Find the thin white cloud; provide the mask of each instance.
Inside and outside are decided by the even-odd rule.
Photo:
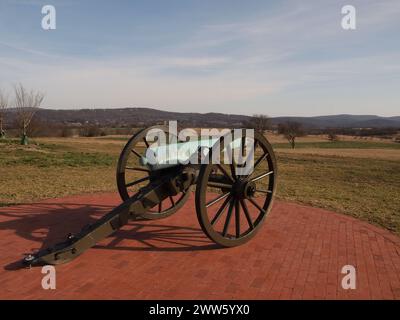
[[[229,59],[224,57],[176,57],[174,58],[168,58],[160,59],[156,64],[161,66],[168,67],[183,67],[187,68],[188,67],[192,68],[203,67],[207,67],[220,66],[230,61]]]
[[[56,58],[57,56],[48,53],[43,51],[25,47],[20,45],[17,45],[0,41],[0,48],[3,47],[8,48],[6,49],[11,49],[18,52],[27,53],[25,54],[36,56],[48,58]]]

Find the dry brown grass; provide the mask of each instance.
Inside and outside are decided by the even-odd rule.
[[[337,135],[338,140],[341,141],[358,141],[377,142],[386,143],[391,142],[390,140],[381,138],[375,137],[362,138],[358,137],[343,135]],[[300,143],[315,142],[326,142],[330,141],[327,135],[308,135],[306,136],[300,137],[296,139],[296,142]],[[265,136],[272,143],[286,143],[288,142],[286,138],[281,135],[279,135],[275,133],[267,132]]]
[[[69,167],[54,167],[42,168],[33,166],[19,165],[8,169],[0,168],[0,183],[2,187],[2,191],[0,197],[0,205],[6,205],[28,203],[38,201],[42,199],[62,197],[67,195],[107,191],[116,191],[115,174],[111,167],[93,167],[88,169]]]
[[[328,209],[350,215],[384,227],[400,234],[400,161],[365,158],[340,157],[321,155],[291,154],[278,152],[279,174],[279,188],[278,197],[284,200],[294,201]]]
[[[303,148],[299,149],[275,149],[278,153],[290,155],[306,155],[325,156],[330,157],[353,158],[364,158],[388,160],[396,161],[400,161],[400,150],[392,149],[329,149],[307,148]]]

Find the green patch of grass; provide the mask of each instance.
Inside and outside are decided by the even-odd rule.
[[[19,138],[4,138],[0,139],[0,148],[4,147],[6,145],[20,145],[21,139]],[[29,141],[31,145],[35,145],[36,144],[34,140],[29,139]]]
[[[50,166],[45,168],[29,165],[18,165],[10,167],[5,167],[0,165],[0,186],[2,186],[0,194],[0,206],[6,206],[34,202],[44,199],[63,197],[70,195],[88,193],[108,191],[116,191],[115,172],[115,166],[101,167],[97,166],[85,167]]]
[[[98,137],[95,139],[104,140],[119,141],[126,141],[131,137],[109,137],[105,136],[107,137]]]
[[[3,152],[0,152],[0,166],[11,166],[26,165],[45,168],[48,167],[58,167],[62,166],[75,167],[107,166],[113,165],[116,161],[115,156],[104,153],[97,153],[64,151],[64,149],[54,145],[41,145],[43,146],[32,148],[34,147],[27,147],[9,148]]]
[[[300,142],[296,143],[296,149],[305,148],[311,148],[334,149],[391,149],[400,149],[400,143],[392,143],[359,141],[333,141],[331,142],[327,141],[325,142]],[[281,149],[282,148],[287,149],[292,147],[287,143],[274,143],[272,147]]]

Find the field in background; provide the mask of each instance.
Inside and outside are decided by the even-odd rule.
[[[346,137],[337,142],[330,142],[323,136],[308,136],[299,139],[296,150],[291,150],[282,136],[268,135],[268,139],[272,142],[277,153],[279,174],[278,183],[278,198],[329,209],[359,218],[381,226],[400,234],[400,145],[377,139],[363,140]],[[0,206],[39,201],[43,199],[90,192],[109,191],[116,191],[115,176],[116,161],[127,137],[115,136],[94,138],[38,138],[28,147],[19,146],[17,140],[0,142]]]

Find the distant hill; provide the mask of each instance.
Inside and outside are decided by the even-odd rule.
[[[206,126],[213,127],[230,126],[232,127],[241,126],[243,122],[249,121],[251,117],[243,115],[216,113],[185,113],[164,111],[150,108],[120,108],[118,109],[85,109],[71,110],[39,109],[35,117],[47,122],[68,124],[75,125],[82,125],[87,123],[96,124],[103,126],[140,126],[152,124],[170,120],[176,120],[183,125],[188,126]],[[317,116],[311,117],[277,117],[271,118],[272,124],[275,125],[289,121],[295,121],[300,123],[309,128],[374,128],[393,127],[400,128],[400,116],[392,117],[382,117],[374,115],[356,115],[342,114],[340,115]],[[7,113],[12,122],[15,117],[15,110],[11,109]]]
[[[226,126],[227,124],[233,126],[240,126],[245,121],[251,119],[248,116],[218,113],[184,113],[164,111],[148,108],[130,108],[108,109],[89,109],[67,110],[44,109],[42,108],[37,111],[35,117],[45,121],[57,123],[82,124],[88,123],[106,126],[111,126],[115,125],[122,126],[139,126],[162,122],[170,120],[176,120],[180,123],[193,126],[198,126],[205,125],[215,127]],[[12,121],[15,116],[15,110],[10,109],[8,113]]]
[[[276,117],[272,119],[272,124],[278,124],[284,122],[290,121],[294,121],[299,122],[308,127],[321,128],[372,128],[395,127],[400,127],[400,117],[382,117],[374,115],[358,115],[343,114],[339,115],[320,116],[310,117]]]

